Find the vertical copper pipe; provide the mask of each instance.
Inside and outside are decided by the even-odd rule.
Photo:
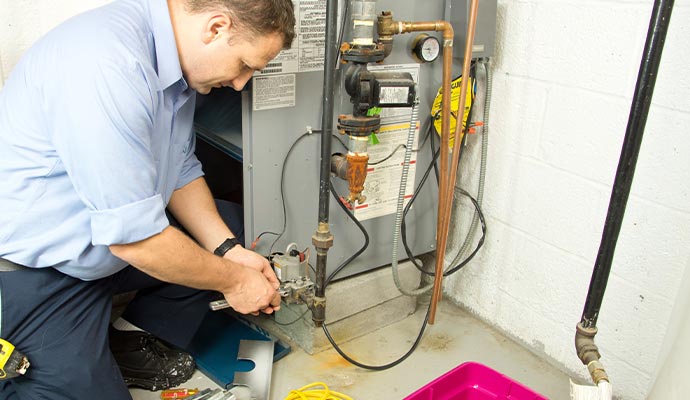
[[[461,89],[455,133],[452,159],[449,173],[441,163],[442,176],[448,172],[448,179],[441,179],[440,186],[444,188],[443,193],[446,198],[442,201],[439,197],[439,215],[439,226],[437,226],[437,250],[434,285],[432,295],[429,323],[434,324],[436,309],[441,296],[443,269],[450,217],[453,200],[453,188],[456,180],[459,157],[464,111],[469,74],[475,31],[478,7],[478,0],[471,0],[463,64]],[[447,147],[441,149],[441,160],[447,152]],[[442,141],[442,146],[447,146],[447,142]]]

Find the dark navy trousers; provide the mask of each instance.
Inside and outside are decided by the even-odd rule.
[[[217,294],[162,282],[130,266],[115,275],[94,281],[83,281],[63,274],[51,268],[26,269],[0,273],[1,308],[0,313],[0,337],[9,341],[30,359],[31,365],[25,376],[0,382],[0,400],[118,400],[132,399],[109,349],[108,330],[114,294],[137,290],[137,294],[124,311],[123,318],[158,337],[181,348],[185,348],[192,339],[208,310],[208,304]],[[234,204],[220,201],[216,203],[223,218],[240,240],[244,237],[241,208]]]

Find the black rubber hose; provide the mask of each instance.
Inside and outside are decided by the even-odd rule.
[[[589,289],[580,324],[585,328],[595,328],[597,320],[607,283],[611,267],[617,241],[620,231],[632,183],[639,152],[649,111],[663,49],[673,7],[674,0],[656,0],[654,4],[641,65],[639,71],[624,141],[612,192],[602,237],[590,284]]]

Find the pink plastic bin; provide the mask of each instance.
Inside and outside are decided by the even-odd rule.
[[[473,362],[466,362],[441,376],[405,398],[405,400],[549,400],[525,386],[498,372],[484,365]]]

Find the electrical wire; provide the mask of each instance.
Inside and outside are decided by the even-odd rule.
[[[264,231],[257,236],[251,244],[250,247],[251,250],[255,250],[257,246],[259,241],[261,240],[262,236],[267,235],[280,235],[280,233],[269,231]]]
[[[440,151],[435,151],[432,160],[426,170],[421,179],[410,200],[405,207],[401,227],[401,238],[404,248],[409,260],[413,263],[418,270],[424,273],[428,273],[417,261],[412,252],[407,242],[407,232],[405,218],[409,210],[419,194],[427,179],[440,154]]]
[[[347,395],[335,391],[331,391],[325,383],[321,382],[314,382],[296,390],[292,390],[284,400],[353,400],[353,398]]]
[[[311,135],[315,133],[320,133],[320,130],[312,130],[304,133],[294,141],[287,153],[283,161],[281,171],[280,188],[280,192],[281,202],[283,214],[283,225],[281,231],[278,233],[276,238],[271,245],[269,250],[269,254],[273,254],[273,249],[278,240],[282,237],[286,230],[287,224],[287,215],[284,192],[284,185],[286,166],[288,160],[291,154],[298,143],[306,137]]]
[[[449,267],[442,276],[448,276],[460,269],[472,260],[484,243],[487,229],[484,215],[480,205],[477,200],[472,197],[468,192],[461,188],[456,186],[455,190],[459,193],[469,198],[475,208],[475,211],[481,224],[482,234],[477,245],[471,254],[464,260],[453,267]],[[409,259],[419,271],[427,275],[435,276],[434,272],[426,271],[423,266],[418,264],[407,242],[406,228],[405,223],[405,218],[403,218],[401,230],[401,238],[407,255]],[[404,217],[406,215],[417,196],[420,192],[428,177],[432,168],[436,161],[440,153],[436,151],[430,165],[426,170],[417,188],[414,192],[404,211]]]
[[[303,318],[310,310],[308,307],[301,315],[292,321],[290,322],[284,323],[278,322],[274,317],[274,323],[278,325],[284,326],[288,326],[293,324],[303,319]]]
[[[391,153],[384,158],[378,161],[374,162],[369,162],[368,165],[377,165],[382,163],[386,161],[392,157],[400,148],[406,148],[406,145],[404,144],[399,144]]]
[[[367,230],[347,207],[338,195],[331,181],[329,183],[331,193],[341,208],[356,225],[363,234],[365,241],[362,247],[343,262],[329,275],[325,281],[325,286],[327,286],[336,275],[366,250],[369,244],[370,240]]]
[[[396,366],[404,361],[412,354],[419,344],[426,328],[428,324],[429,315],[430,315],[431,304],[430,302],[423,324],[415,341],[409,350],[402,356],[393,362],[383,365],[377,366],[364,364],[355,360],[349,356],[336,344],[327,328],[327,324],[323,322],[322,326],[324,333],[331,344],[338,353],[346,360],[354,365],[364,369],[379,371],[385,370]]]
[[[417,347],[420,342],[428,322],[430,308],[430,304],[426,316],[419,333],[412,347],[402,356],[398,359],[388,364],[377,366],[368,365],[355,360],[344,352],[337,344],[328,331],[327,324],[323,322],[322,327],[325,335],[335,350],[347,361],[358,367],[371,370],[379,371],[391,368],[401,363],[411,355]],[[365,238],[365,242],[358,252],[355,253],[346,260],[332,273],[326,278],[326,287],[337,273],[338,273],[362,253],[365,251],[369,243],[369,236],[367,230],[343,203],[333,187],[332,183],[330,183],[330,188],[332,195],[339,201],[337,201],[343,210],[362,232]]]
[[[486,235],[486,224],[484,215],[479,204],[477,200],[472,197],[468,192],[456,186],[455,191],[469,198],[473,204],[481,224],[482,234],[473,252],[463,261],[454,267],[448,269],[444,272],[443,276],[448,276],[456,272],[463,267],[472,260],[482,246],[483,246]]]

